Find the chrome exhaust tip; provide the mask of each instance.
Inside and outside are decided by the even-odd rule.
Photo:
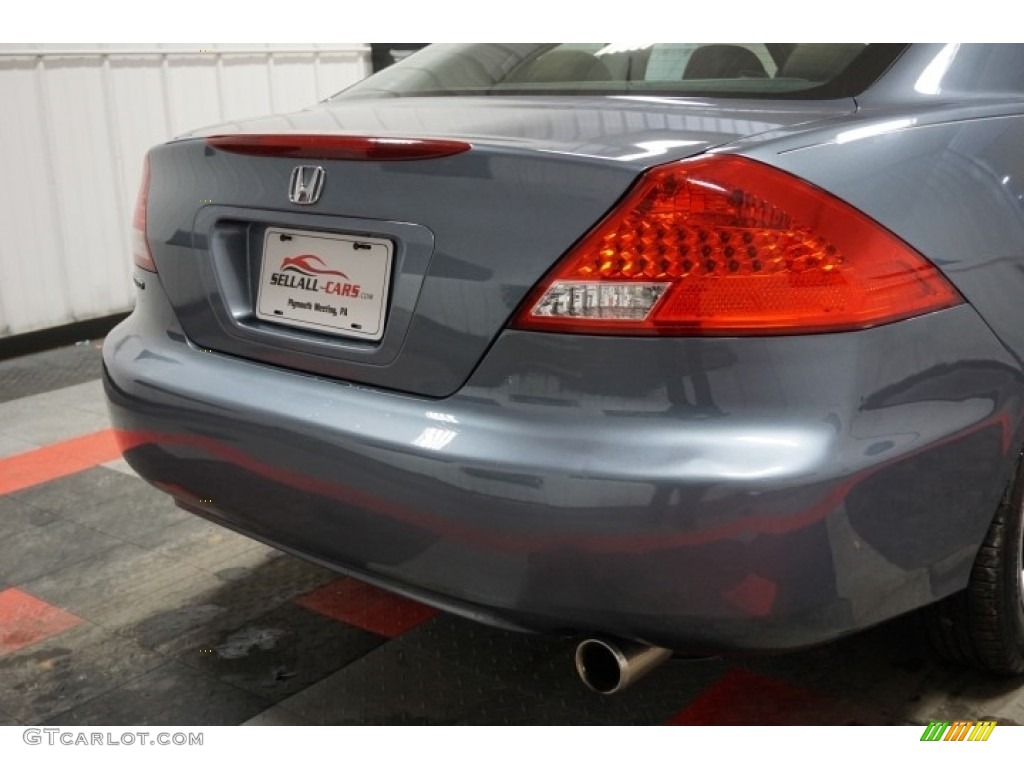
[[[609,695],[623,691],[670,657],[673,653],[668,649],[624,640],[588,638],[578,644],[575,654],[575,662],[578,675],[589,688],[600,694]]]

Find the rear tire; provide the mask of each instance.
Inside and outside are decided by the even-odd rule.
[[[930,607],[924,614],[929,640],[938,654],[949,661],[973,666],[1000,675],[1018,675],[1024,673],[1024,593],[1022,549],[1024,528],[1024,480],[1019,462],[1015,480],[1005,494],[975,559],[967,588]]]

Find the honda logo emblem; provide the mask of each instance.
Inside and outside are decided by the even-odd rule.
[[[311,205],[317,202],[321,193],[325,177],[325,172],[323,168],[318,166],[296,166],[292,171],[289,189],[289,200],[295,204],[304,205]]]

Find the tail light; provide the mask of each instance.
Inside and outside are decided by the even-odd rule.
[[[868,328],[962,303],[962,298],[942,274],[920,254],[875,221],[821,189],[777,169],[741,156],[711,156],[659,166],[646,173],[615,209],[565,255],[527,298],[511,326],[519,329],[571,333],[646,335],[761,335],[828,332]]]
[[[148,156],[144,161],[142,176],[132,221],[132,241],[133,259],[136,266],[155,273],[157,268],[149,246],[146,233],[147,223],[147,213],[150,173]]]

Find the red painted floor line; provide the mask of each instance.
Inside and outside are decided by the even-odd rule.
[[[394,638],[421,624],[438,613],[435,609],[393,594],[356,580],[346,577],[330,583],[296,599],[296,603],[334,619],[389,638]]]
[[[82,619],[15,588],[0,590],[0,657],[54,636],[81,623]]]
[[[735,725],[746,726],[874,724],[863,713],[828,697],[784,680],[759,674],[736,666],[729,670],[716,682],[696,696],[688,706],[669,720],[667,725]]]
[[[0,459],[0,495],[11,493],[120,458],[121,452],[114,438],[113,430],[106,429],[42,447],[38,449]]]

